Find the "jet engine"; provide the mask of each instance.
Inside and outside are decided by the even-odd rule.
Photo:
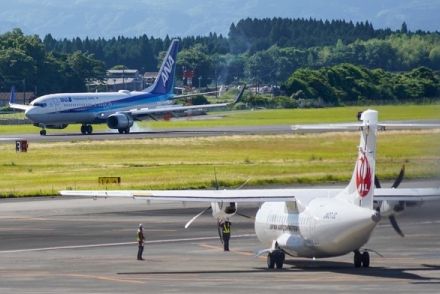
[[[107,124],[109,128],[113,129],[124,130],[128,129],[132,126],[134,122],[132,117],[130,115],[122,113],[111,114],[107,119]]]

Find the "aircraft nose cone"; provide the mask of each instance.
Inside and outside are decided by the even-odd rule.
[[[32,107],[28,109],[25,112],[25,116],[32,121],[36,121],[35,120],[37,109],[34,107]]]

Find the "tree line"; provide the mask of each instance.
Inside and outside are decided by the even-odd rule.
[[[34,91],[39,94],[58,92],[67,92],[86,91],[86,83],[91,80],[104,78],[105,73],[105,65],[103,61],[98,60],[91,54],[87,52],[75,51],[68,54],[63,54],[46,50],[44,45],[38,36],[25,36],[20,29],[15,29],[0,36],[0,89],[7,92],[13,84],[20,90]]]
[[[206,36],[190,36],[181,38],[181,48],[177,62],[177,78],[181,81],[183,69],[194,70],[193,84],[205,86],[214,82],[229,83],[243,81],[256,84],[282,85],[286,90],[291,88],[288,80],[292,80],[292,73],[308,71],[318,71],[322,68],[332,68],[341,64],[351,64],[356,68],[368,70],[381,69],[385,72],[409,72],[420,67],[433,70],[440,70],[440,34],[436,32],[409,32],[404,22],[400,30],[376,29],[368,21],[356,23],[340,20],[326,21],[310,19],[292,19],[280,18],[252,19],[248,18],[231,25],[228,37],[212,33]],[[138,69],[142,72],[156,71],[164,53],[171,41],[168,36],[162,39],[144,35],[132,38],[122,37],[90,39],[55,39],[49,34],[42,39],[37,36],[25,36],[19,29],[0,35],[0,88],[4,90],[15,84],[30,91],[36,89],[38,95],[54,92],[85,91],[87,81],[101,79],[105,76],[105,70],[120,65]]]

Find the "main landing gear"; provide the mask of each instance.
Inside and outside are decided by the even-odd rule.
[[[42,129],[41,131],[40,129],[40,135],[42,136],[46,136],[47,132],[46,133],[46,129]]]
[[[273,251],[268,253],[267,258],[267,265],[268,269],[274,269],[275,265],[277,269],[282,269],[285,258],[285,253],[281,250],[275,250]]]
[[[88,134],[88,135],[92,134],[93,130],[93,129],[92,125],[82,125],[81,128],[81,133],[84,135]]]
[[[130,132],[130,128],[128,127],[129,128],[122,129],[118,129],[118,132],[121,134],[129,134]]]
[[[359,250],[355,250],[357,251],[354,251],[354,265],[357,269],[358,268],[362,266],[368,268],[370,264],[370,257],[368,252],[366,251],[365,250],[362,254]]]

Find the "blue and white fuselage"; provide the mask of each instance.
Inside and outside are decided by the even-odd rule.
[[[130,92],[123,89],[118,92],[103,93],[77,93],[53,94],[42,96],[36,99],[31,103],[29,108],[25,110],[25,115],[32,121],[42,126],[49,125],[79,123],[86,124],[101,123],[106,122],[109,116],[118,112],[128,112],[135,108],[154,109],[158,107],[172,105],[172,94],[157,94],[146,92]]]
[[[40,135],[46,135],[46,128],[65,128],[69,123],[82,123],[81,130],[83,134],[92,134],[92,123],[107,123],[109,128],[116,129],[121,133],[129,133],[135,119],[142,117],[193,109],[223,107],[231,103],[225,103],[189,106],[175,105],[172,100],[185,96],[174,96],[173,91],[179,41],[176,39],[172,41],[153,85],[142,91],[135,91],[121,90],[117,92],[91,93],[62,93],[45,95],[36,99],[29,105],[16,104],[15,99],[15,89],[11,90],[9,106],[12,108],[24,110],[27,117],[37,126],[42,128]],[[244,87],[236,100],[243,94]]]

